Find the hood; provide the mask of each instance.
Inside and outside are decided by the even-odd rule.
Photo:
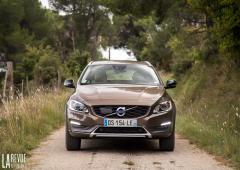
[[[150,106],[154,104],[163,94],[165,90],[163,87],[156,86],[136,85],[84,85],[80,85],[77,89],[75,95],[78,95],[75,97],[80,97],[86,104],[91,106],[92,105],[146,105]]]

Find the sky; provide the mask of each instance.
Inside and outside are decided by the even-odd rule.
[[[123,48],[114,49],[112,46],[110,49],[110,59],[113,60],[136,60],[136,58],[133,54],[131,51],[131,54],[128,54],[128,53],[130,50]],[[109,49],[108,47],[105,51],[103,48],[99,48],[101,49],[99,50],[101,53],[103,57],[103,58],[107,58],[108,60],[109,56]]]
[[[49,5],[48,0],[40,0],[41,4],[42,2],[43,7],[49,8]]]
[[[110,52],[111,56],[111,60],[136,60],[136,58],[133,54],[133,53],[130,54],[130,56],[127,52],[131,51],[130,50],[122,48],[116,49],[115,49],[111,47],[110,49],[111,53]],[[105,50],[102,48],[99,49],[99,50],[102,54],[103,58],[108,58],[109,55],[108,48]],[[48,8],[50,8],[48,0],[40,0],[40,3],[41,1],[43,7]]]

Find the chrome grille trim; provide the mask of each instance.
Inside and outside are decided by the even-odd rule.
[[[91,138],[98,137],[109,137],[111,138],[118,137],[122,138],[121,137],[138,138],[152,138],[152,136],[144,127],[140,127],[142,128],[147,132],[145,133],[95,133],[96,130],[100,127],[102,126],[98,126],[90,135]]]
[[[92,111],[93,109],[94,114],[100,117],[111,118],[137,118],[145,116],[149,113],[150,109],[150,106],[146,106],[132,105],[95,105],[97,106],[92,106]],[[124,116],[120,117],[116,114],[115,115],[117,108],[124,107],[126,108],[126,114]]]

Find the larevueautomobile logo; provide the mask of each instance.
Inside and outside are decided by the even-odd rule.
[[[118,107],[116,111],[116,113],[119,117],[123,117],[125,115],[126,111],[125,107]]]

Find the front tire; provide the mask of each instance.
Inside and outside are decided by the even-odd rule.
[[[66,138],[66,142],[65,140],[66,145],[66,149],[69,151],[80,150],[81,146],[81,140],[82,139],[71,136],[67,128],[66,129],[65,134]]]
[[[163,138],[159,139],[160,152],[161,151],[174,151],[175,143],[175,131],[173,131],[171,135],[169,137],[165,138]]]

